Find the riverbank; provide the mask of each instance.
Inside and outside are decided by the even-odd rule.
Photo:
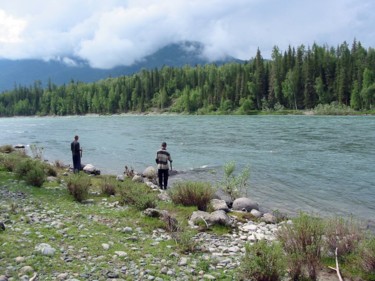
[[[110,175],[89,177],[91,182],[89,197],[80,203],[74,201],[68,190],[67,185],[73,175],[60,168],[55,177],[51,177],[40,187],[33,187],[16,178],[14,174],[4,170],[6,162],[4,156],[1,161],[0,178],[0,220],[4,222],[4,230],[0,230],[0,272],[4,272],[0,277],[0,281],[26,280],[114,280],[238,280],[238,270],[243,267],[246,246],[265,240],[271,243],[277,239],[277,234],[282,227],[293,222],[266,223],[257,219],[252,212],[231,212],[227,215],[233,220],[232,226],[198,224],[198,229],[188,227],[187,220],[196,211],[196,207],[185,207],[173,204],[164,191],[154,190],[158,195],[157,209],[166,212],[175,218],[183,230],[173,230],[158,218],[150,217],[131,204],[122,204],[122,195],[107,196],[104,192],[103,185],[109,182]],[[319,280],[335,280],[335,273],[325,265],[319,276]],[[130,188],[133,184],[131,180],[126,180],[119,188]],[[345,265],[344,272],[349,276],[351,267]],[[146,194],[141,192],[137,199],[142,199]]]

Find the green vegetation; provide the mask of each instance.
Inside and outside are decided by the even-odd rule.
[[[180,204],[186,206],[195,206],[202,211],[206,211],[209,203],[212,198],[215,191],[209,183],[197,182],[192,182],[188,181],[186,182],[179,182],[175,184],[174,188],[169,190],[169,194],[172,201],[176,204]]]
[[[149,187],[144,184],[130,181],[125,184],[120,190],[120,202],[125,205],[126,204],[130,204],[139,210],[144,210],[148,208],[155,208],[157,204],[157,196]]]
[[[234,161],[233,161],[226,163],[224,166],[224,179],[222,183],[221,181],[220,187],[229,194],[232,198],[233,199],[237,198],[240,196],[247,196],[249,191],[248,184],[248,180],[250,176],[250,168],[248,167],[244,168],[240,174],[236,175],[235,176],[235,172],[236,166]]]
[[[336,48],[314,44],[310,47],[300,46],[296,48],[289,46],[288,50],[281,52],[277,46],[273,48],[271,60],[264,60],[259,49],[254,58],[245,63],[231,63],[219,66],[211,65],[176,68],[166,66],[161,69],[144,70],[134,75],[108,79],[92,83],[84,83],[73,81],[67,85],[57,86],[51,82],[44,88],[38,80],[30,87],[16,86],[14,90],[3,93],[0,97],[0,116],[31,115],[76,115],[93,113],[102,114],[113,114],[131,112],[145,112],[150,111],[195,114],[257,114],[261,112],[280,114],[300,114],[302,110],[314,110],[318,114],[356,114],[358,110],[364,113],[374,114],[375,94],[375,52],[373,48],[365,49],[360,42],[354,41],[350,48],[346,41]]]
[[[321,219],[302,213],[293,220],[293,224],[284,224],[282,228],[278,232],[278,239],[281,243],[285,252],[287,253],[287,258],[289,270],[289,274],[292,280],[304,280],[304,278],[309,278],[309,280],[317,280],[318,274],[318,267],[320,266],[321,258],[321,251],[323,244],[324,225]]]
[[[133,182],[126,178],[124,182],[114,182],[111,176],[90,176],[81,173],[64,176],[65,171],[60,163],[52,167],[56,173],[56,179],[51,182],[44,181],[40,187],[36,188],[25,180],[25,176],[39,165],[46,176],[46,165],[37,159],[32,159],[16,151],[9,153],[0,153],[0,220],[5,222],[7,229],[3,232],[0,228],[0,270],[6,270],[13,279],[20,278],[19,271],[24,265],[29,265],[38,273],[38,280],[48,280],[56,277],[56,273],[66,272],[73,277],[83,273],[82,278],[99,280],[114,268],[140,265],[155,276],[168,280],[175,280],[175,276],[169,276],[161,271],[155,264],[155,257],[167,263],[160,266],[183,272],[184,266],[178,266],[181,255],[195,260],[194,269],[212,275],[218,280],[287,280],[284,274],[287,270],[290,280],[317,280],[322,268],[334,267],[337,258],[341,273],[345,279],[375,280],[375,240],[373,234],[365,232],[359,223],[353,219],[334,218],[324,219],[301,213],[290,222],[282,222],[277,234],[277,241],[268,243],[262,240],[245,247],[246,252],[238,268],[225,268],[219,269],[213,266],[215,259],[209,259],[196,238],[200,231],[209,231],[217,237],[222,235],[226,236],[233,230],[220,226],[192,229],[188,225],[187,219],[195,211],[207,205],[212,195],[212,187],[203,183],[181,183],[168,192],[175,198],[187,197],[189,204],[184,205],[179,201],[161,201],[153,190],[143,184]],[[35,246],[45,241],[58,251],[52,256],[43,256],[35,251]],[[161,211],[159,217],[145,216],[142,211],[151,206]],[[238,221],[254,220],[250,213],[237,214]],[[169,233],[171,239],[154,240],[156,233]],[[15,263],[16,257],[26,257],[26,262]],[[124,276],[125,280],[134,280],[134,276]],[[109,244],[109,249],[103,249],[103,243]],[[122,258],[117,251],[127,252]],[[204,276],[196,276],[200,281]],[[129,232],[124,228],[131,228]],[[83,204],[85,199],[90,199]],[[30,280],[31,274],[27,273]]]
[[[91,184],[91,180],[90,177],[82,172],[78,173],[77,173],[70,176],[69,177],[67,181],[67,188],[69,192],[74,198],[77,202],[81,202],[87,199],[89,195],[89,189]]]
[[[266,240],[262,240],[252,245],[247,244],[245,248],[246,252],[244,257],[241,263],[241,266],[238,274],[239,280],[260,281],[277,281],[282,280],[286,271],[286,265],[284,261],[284,255],[282,249],[280,245],[276,243],[267,244]]]

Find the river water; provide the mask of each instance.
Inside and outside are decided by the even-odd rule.
[[[181,180],[211,181],[215,185],[223,178],[223,164],[233,160],[236,164],[236,171],[240,172],[244,167],[250,167],[249,194],[265,208],[293,214],[301,210],[322,215],[353,215],[357,218],[365,220],[371,226],[375,225],[375,116],[236,116],[124,115],[116,116],[30,117],[0,118],[0,144],[34,144],[44,148],[43,156],[50,161],[60,160],[67,164],[71,164],[70,144],[75,134],[79,135],[83,153],[82,163],[91,163],[105,174],[122,174],[125,164],[140,172],[149,165],[155,166],[155,154],[162,141],[166,141],[173,160],[173,168],[179,173],[171,179],[171,183]]]

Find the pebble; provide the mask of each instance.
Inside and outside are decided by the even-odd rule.
[[[163,229],[155,229],[150,235],[139,227],[135,228],[118,224],[108,225],[117,231],[125,234],[120,241],[101,243],[102,253],[98,256],[89,256],[91,249],[83,244],[77,249],[69,244],[72,239],[84,241],[96,236],[103,237],[104,233],[88,233],[88,226],[84,221],[75,226],[80,230],[80,234],[73,234],[70,226],[73,218],[67,218],[61,211],[49,206],[40,206],[27,201],[26,195],[19,196],[0,187],[0,204],[3,198],[16,198],[22,202],[25,221],[21,221],[15,228],[10,222],[7,231],[12,231],[23,237],[18,241],[20,246],[32,242],[30,236],[40,237],[41,241],[51,239],[41,231],[41,227],[48,228],[57,233],[55,241],[51,242],[58,247],[59,258],[67,262],[80,262],[86,266],[82,273],[64,272],[54,273],[53,276],[44,276],[38,275],[39,280],[47,279],[63,281],[92,280],[104,281],[109,280],[152,280],[156,281],[171,280],[181,281],[186,280],[215,280],[219,279],[215,272],[219,271],[225,273],[232,274],[239,266],[244,255],[246,243],[253,243],[261,239],[272,241],[276,239],[275,234],[279,226],[278,224],[255,223],[250,221],[245,223],[237,222],[237,226],[230,234],[222,235],[200,232],[193,238],[201,250],[201,254],[188,256],[178,252],[176,246],[168,242],[174,238]],[[29,260],[29,257],[18,256],[4,267],[0,267],[1,274],[5,271],[7,275],[0,275],[0,281],[19,280],[20,276],[26,275],[30,276],[34,271],[32,267],[25,266],[19,269],[19,265]],[[167,242],[166,248],[170,253],[167,259],[143,253],[143,245],[139,241],[147,241],[148,245],[154,246]],[[45,242],[34,247],[37,252],[47,254],[49,250],[53,256],[55,249]],[[119,245],[128,252],[117,250],[110,254],[104,252]],[[102,219],[99,214],[90,215],[86,218],[97,222]],[[133,261],[133,254],[142,254],[142,258]],[[203,271],[199,265],[206,262],[207,268]],[[60,237],[64,244],[59,244]],[[111,271],[103,270],[110,267]],[[77,213],[77,218],[81,214]],[[33,225],[37,225],[36,229]]]

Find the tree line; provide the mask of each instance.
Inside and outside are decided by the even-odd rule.
[[[375,103],[375,49],[371,48],[366,49],[355,39],[350,46],[345,42],[335,48],[315,44],[307,48],[303,45],[296,48],[290,46],[283,53],[275,46],[270,60],[263,59],[259,48],[255,57],[245,63],[230,63],[218,66],[214,64],[181,67],[177,68],[165,66],[159,69],[143,70],[133,75],[101,80],[94,83],[85,83],[72,80],[70,83],[58,86],[51,81],[44,88],[39,80],[30,87],[16,85],[13,90],[0,94],[0,116],[58,115],[107,114],[133,112],[160,111],[195,113],[200,114],[221,113],[225,114],[232,113],[249,114],[254,111],[267,110],[297,110],[312,109],[318,105],[335,103],[350,107],[355,110],[373,110]]]

